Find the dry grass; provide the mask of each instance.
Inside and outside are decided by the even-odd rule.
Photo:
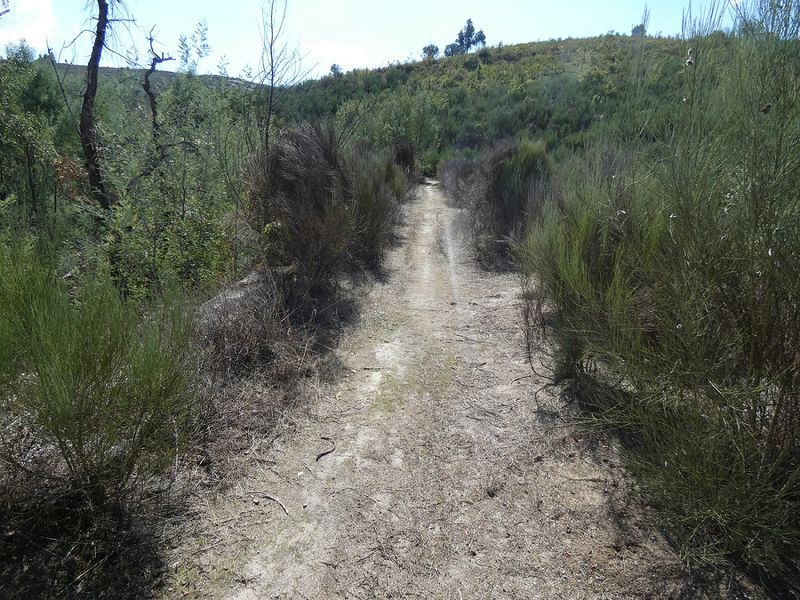
[[[527,219],[539,213],[543,200],[543,184],[549,177],[551,169],[550,161],[543,144],[538,142],[506,140],[485,151],[479,160],[473,161],[457,158],[444,162],[440,167],[440,175],[448,198],[453,206],[464,206],[469,209],[472,219],[472,236],[481,264],[487,268],[505,269],[511,265],[511,240],[520,234]]]

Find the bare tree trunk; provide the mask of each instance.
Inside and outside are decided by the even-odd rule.
[[[79,131],[81,144],[84,155],[92,198],[104,209],[109,209],[113,203],[113,198],[103,179],[97,138],[94,108],[97,91],[99,66],[106,37],[106,33],[109,21],[109,0],[97,0],[98,8],[98,17],[95,37],[91,54],[87,68],[87,81],[81,110]]]
[[[155,72],[158,65],[175,59],[162,53],[159,55],[154,48],[153,30],[151,30],[149,39],[151,54],[151,62],[150,67],[145,73],[142,87],[148,98],[151,115],[151,132],[153,147],[148,162],[143,171],[131,179],[126,186],[126,191],[131,192],[140,180],[151,175],[162,166],[167,157],[168,146],[163,142],[158,116],[158,101],[151,82],[151,77]]]
[[[150,78],[156,70],[158,64],[166,60],[154,54],[152,58],[150,67],[146,72],[144,76],[144,81],[142,85],[143,89],[148,97],[151,111],[152,136],[154,145],[161,157],[163,153],[160,137],[160,126],[158,120],[158,105],[156,96],[151,84]]]

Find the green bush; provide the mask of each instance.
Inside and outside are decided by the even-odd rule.
[[[351,183],[353,207],[353,238],[351,242],[350,256],[359,263],[371,268],[378,266],[383,256],[387,243],[392,237],[399,213],[400,202],[408,192],[410,183],[402,167],[392,160],[388,154],[374,151],[368,148],[357,148],[349,152],[348,160]]]
[[[493,234],[499,236],[512,234],[514,230],[530,213],[531,209],[538,210],[536,198],[532,197],[537,185],[550,174],[550,163],[544,143],[525,140],[509,146],[500,148],[489,154],[483,164],[485,179],[485,188],[477,199],[476,209],[483,223],[488,222]]]
[[[645,486],[665,516],[668,530],[687,556],[707,564],[734,561],[795,590],[800,586],[797,558],[800,554],[800,358],[797,352],[800,327],[800,170],[795,168],[800,142],[800,106],[796,84],[800,52],[796,39],[800,23],[795,9],[772,4],[740,9],[739,34],[734,43],[706,35],[691,43],[706,57],[714,56],[713,43],[724,43],[733,55],[725,60],[700,62],[686,71],[686,103],[675,103],[672,136],[641,152],[639,162],[618,161],[605,174],[591,166],[563,180],[560,191],[515,250],[524,275],[538,291],[529,295],[542,311],[552,310],[558,346],[554,369],[558,377],[584,383],[589,376],[617,389],[606,394],[591,393],[588,402],[598,411],[594,418],[618,431]]]
[[[167,467],[183,435],[190,405],[189,385],[191,368],[186,359],[191,324],[179,303],[166,301],[153,305],[144,318],[134,306],[124,303],[106,275],[87,276],[80,287],[71,291],[57,275],[51,259],[32,247],[18,244],[13,248],[0,250],[0,387],[3,408],[0,428],[2,459],[13,469],[83,494],[94,503],[101,504],[109,497],[125,500],[138,483]]]
[[[336,287],[339,275],[356,267],[374,267],[380,263],[394,224],[399,204],[407,190],[408,180],[389,152],[376,152],[366,147],[344,145],[334,125],[315,125],[304,123],[282,132],[269,150],[256,157],[250,179],[253,218],[263,233],[268,265],[275,273],[289,309],[314,305],[316,301],[330,295]]]
[[[481,260],[485,266],[506,264],[510,256],[509,240],[519,234],[527,218],[539,214],[544,186],[551,172],[551,163],[544,144],[540,141],[523,140],[501,142],[476,161],[470,161],[463,158],[454,158],[442,163],[439,173],[449,199],[457,206],[467,206],[471,212],[473,237]]]

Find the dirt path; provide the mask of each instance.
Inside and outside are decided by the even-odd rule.
[[[694,597],[684,571],[661,537],[648,527],[631,495],[616,452],[601,442],[584,440],[560,424],[555,398],[538,397],[553,410],[537,411],[534,393],[545,383],[528,377],[519,318],[518,286],[513,276],[485,273],[475,267],[455,230],[459,210],[447,207],[439,187],[429,182],[407,209],[403,243],[388,258],[388,281],[375,287],[365,301],[362,322],[347,336],[338,352],[349,374],[333,388],[323,390],[298,434],[253,459],[252,474],[203,510],[213,530],[233,532],[223,544],[212,537],[193,540],[194,548],[172,567],[169,596],[247,599],[275,598],[661,598]],[[336,450],[316,461],[316,456],[332,447]]]

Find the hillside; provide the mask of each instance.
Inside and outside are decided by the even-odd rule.
[[[404,131],[393,131],[391,135],[405,135],[423,141],[427,150],[443,151],[450,147],[464,149],[485,147],[494,140],[517,135],[541,136],[552,144],[557,141],[580,145],[583,133],[597,120],[614,113],[621,98],[626,96],[632,67],[646,70],[647,86],[656,106],[676,97],[682,81],[685,44],[676,39],[610,35],[602,37],[541,42],[486,48],[470,54],[389,66],[375,70],[358,70],[303,83],[292,89],[289,102],[293,113],[302,118],[318,118],[345,113],[367,104],[382,123],[394,121]],[[415,108],[430,112],[429,123],[420,117],[415,124],[405,119],[386,119],[388,113],[413,112]]]
[[[134,85],[143,81],[147,69],[126,67],[99,67],[99,78],[106,83],[115,82],[121,84]],[[223,84],[228,87],[244,87],[244,86],[254,85],[240,78],[210,74],[197,74],[196,78],[210,86]],[[60,78],[80,80],[85,76],[85,65],[66,63],[57,63],[56,68]],[[151,81],[157,85],[167,85],[182,74],[174,71],[158,68],[151,77]]]
[[[283,113],[288,120],[315,120],[337,117],[343,125],[355,121],[373,142],[388,143],[400,138],[412,139],[425,162],[424,170],[432,174],[438,161],[452,150],[478,150],[501,138],[525,135],[544,138],[551,146],[579,147],[593,124],[616,112],[620,100],[627,95],[632,65],[645,72],[653,105],[679,98],[686,45],[677,39],[608,35],[592,38],[537,42],[487,48],[468,54],[394,65],[372,70],[358,70],[306,81],[282,90]],[[139,102],[146,100],[141,89],[145,69],[100,68],[101,85],[108,88],[128,89]],[[208,89],[250,90],[255,85],[242,79],[215,75],[197,75],[196,82]],[[83,66],[61,64],[58,72],[75,99],[82,88]],[[168,88],[181,74],[159,68],[151,78],[157,88]]]

